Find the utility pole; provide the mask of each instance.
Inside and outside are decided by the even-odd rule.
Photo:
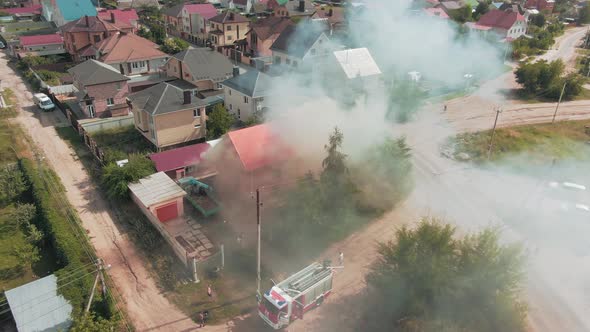
[[[91,309],[90,308],[95,292],[98,282],[101,277],[101,274],[102,266],[100,258],[98,259],[97,260],[97,266],[98,268],[97,273],[92,289],[87,305],[85,309],[85,312],[87,312]]]
[[[257,225],[257,295],[260,296],[261,294],[260,288],[261,284],[261,213],[260,209],[261,205],[260,198],[260,188],[256,188],[256,203]]]
[[[487,159],[489,160],[491,156],[491,153],[493,145],[493,141],[497,124],[498,118],[499,118],[499,114],[502,112],[500,108],[498,107],[496,110],[496,115],[489,144],[488,148]]]
[[[558,110],[559,107],[562,100],[562,98],[564,94],[567,83],[567,80],[564,84],[557,104],[555,110],[552,120],[552,125],[555,121]]]

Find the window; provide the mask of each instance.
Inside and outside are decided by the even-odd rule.
[[[121,90],[122,86],[121,82],[117,82],[116,84],[116,88],[118,91]]]
[[[113,106],[114,104],[114,99],[112,98],[108,98],[106,99],[107,105],[108,106]]]
[[[244,96],[244,103],[246,103],[246,105],[249,101],[248,97],[246,96]]]
[[[200,109],[196,109],[194,110],[193,111],[193,117],[200,117]]]
[[[228,90],[229,92],[230,97],[232,93],[232,90],[231,89]]]
[[[146,66],[146,62],[144,61],[140,61],[138,62],[133,62],[132,64],[132,68],[135,69],[144,68]]]
[[[238,114],[238,118],[241,119],[241,111],[239,108],[237,114]]]
[[[201,125],[199,124],[195,124],[194,127],[195,129],[199,129]]]
[[[313,48],[310,50],[311,54],[312,55],[316,55],[316,50],[317,49]]]
[[[318,43],[321,44],[322,44],[322,39],[319,39]]]
[[[230,25],[227,26],[227,31],[231,31],[232,30],[232,26]]]
[[[93,38],[94,38],[94,42],[96,43],[100,42],[101,38],[100,35],[94,35]]]
[[[230,104],[230,110],[233,110],[233,106],[234,105]]]
[[[216,86],[217,89],[222,89],[222,87],[221,83],[217,83]]]
[[[228,35],[227,38],[228,41],[232,40],[233,37],[230,35]]]

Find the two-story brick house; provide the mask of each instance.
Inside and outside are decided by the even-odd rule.
[[[186,81],[196,86],[199,92],[205,91],[222,93],[220,83],[233,76],[233,65],[226,57],[208,48],[190,48],[186,50],[176,54],[168,60],[165,69],[168,76],[175,77]]]
[[[218,15],[217,9],[211,4],[207,3],[203,4],[186,4],[183,8],[181,13],[183,25],[183,30],[185,37],[191,41],[203,46],[205,46],[208,39],[210,28],[209,20]]]
[[[282,17],[310,17],[314,15],[316,11],[314,6],[312,2],[308,0],[269,0],[267,4],[268,9],[272,11],[272,15]]]
[[[238,41],[244,40],[249,29],[250,22],[246,17],[230,11],[227,11],[210,19],[210,26],[209,39],[213,47],[222,53],[225,48],[232,48],[236,47]],[[246,43],[241,45],[237,48],[245,48],[239,50],[243,52],[246,51],[245,47]],[[223,52],[227,55],[229,53]]]
[[[255,57],[265,57],[272,56],[272,52],[270,48],[274,42],[285,28],[294,24],[292,20],[286,17],[270,16],[251,24],[251,29],[247,32],[249,51]]]
[[[171,35],[179,37],[183,36],[182,11],[185,5],[184,2],[169,8],[167,8],[162,11],[162,15],[165,22],[166,32]]]
[[[133,34],[118,32],[107,38],[94,46],[98,49],[96,58],[118,70],[122,74],[128,76],[159,72],[168,60],[169,56],[158,49],[158,45],[146,39]]]
[[[126,100],[128,93],[128,89],[127,82],[129,78],[123,75],[112,67],[104,63],[90,59],[68,70],[68,73],[72,76],[74,84],[78,91],[77,97],[80,108],[89,118],[93,118],[97,117],[102,118],[116,116],[121,116],[129,114],[129,106]]]
[[[206,134],[206,113],[207,101],[196,97],[198,89],[193,85],[181,80],[177,80],[169,82],[163,82],[129,96],[133,108],[135,128],[160,150],[204,138]]]
[[[95,16],[86,16],[65,25],[60,29],[64,38],[64,44],[67,51],[72,56],[75,61],[83,61],[89,59],[96,59],[98,50],[95,45],[99,43],[103,40],[121,31],[132,33],[134,28],[124,29],[120,29],[112,22],[107,21]]]

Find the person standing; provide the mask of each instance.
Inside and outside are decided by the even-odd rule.
[[[340,266],[343,266],[344,255],[342,251],[340,251],[339,256],[339,262]]]
[[[446,112],[447,110],[447,104],[445,104],[444,107],[443,111]]]
[[[205,325],[205,316],[203,312],[201,311],[199,314],[199,319],[200,327],[204,327]]]
[[[212,289],[211,284],[208,284],[207,289],[207,295],[210,297],[208,298],[212,298]]]

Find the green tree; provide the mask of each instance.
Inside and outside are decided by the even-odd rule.
[[[490,3],[486,0],[487,1],[480,1],[477,6],[474,12],[473,11],[473,16],[474,20],[478,20],[482,15],[487,13],[489,10]]]
[[[231,127],[235,121],[234,117],[228,112],[222,104],[216,104],[211,112],[207,115],[207,139],[214,139],[218,138],[228,132]]]
[[[333,179],[340,179],[348,173],[348,169],[346,165],[346,161],[347,155],[340,151],[343,141],[343,135],[339,128],[335,127],[333,132],[330,134],[328,144],[324,146],[327,155],[322,162],[323,171],[322,172],[322,177]]]
[[[404,123],[408,121],[422,105],[427,95],[425,91],[421,89],[417,83],[407,80],[400,80],[395,82],[391,90],[389,100],[389,107],[387,117],[390,120],[396,121],[400,123]]]
[[[40,260],[40,256],[39,251],[37,247],[30,243],[21,243],[13,248],[12,254],[18,259],[20,265],[24,267],[30,266]]]
[[[36,216],[37,212],[35,205],[26,203],[27,204],[18,204],[15,209],[11,216],[16,223],[20,227],[27,227],[27,225],[31,223]]]
[[[411,190],[413,184],[411,178],[412,163],[411,162],[411,149],[407,144],[405,138],[392,139],[388,137],[381,143],[367,150],[360,162],[354,168],[354,179],[358,183],[361,193],[360,197],[362,206],[370,206],[384,211],[392,208],[395,204],[403,199]]]
[[[371,267],[366,279],[369,289],[369,298],[364,320],[368,325],[363,329],[371,331],[479,331],[483,332],[502,331],[525,331],[526,307],[519,299],[519,291],[523,277],[524,254],[520,245],[501,245],[499,239],[499,232],[494,229],[487,229],[475,234],[456,239],[456,229],[435,219],[423,219],[414,230],[404,225],[396,233],[396,239],[379,245],[379,260]]]
[[[579,14],[578,23],[583,24],[585,24],[590,23],[590,7],[586,2],[586,5],[581,8],[579,12]]]
[[[20,170],[9,167],[0,168],[0,206],[8,204],[18,199],[24,193],[27,188],[23,174]]]
[[[73,324],[69,332],[95,332],[112,331],[116,331],[118,324],[116,322],[99,317],[95,316],[91,311],[90,313],[86,313],[79,316],[75,319]]]
[[[450,14],[451,18],[456,21],[460,23],[464,23],[472,20],[472,9],[471,5],[467,4],[462,7],[458,9],[451,11]]]
[[[19,60],[17,64],[17,68],[21,70],[26,70],[30,68],[31,67],[52,63],[51,59],[45,57],[37,56],[27,55],[20,60]]]
[[[548,90],[555,81],[559,79],[563,72],[565,67],[561,60],[552,61],[551,64],[543,60],[532,63],[527,63],[521,64],[515,73],[517,82],[522,85],[524,90],[529,94],[533,94],[537,93],[546,94]]]
[[[102,182],[106,189],[107,194],[110,198],[117,199],[121,199],[128,198],[128,184],[136,182],[141,179],[154,173],[155,169],[152,161],[140,154],[133,154],[129,156],[129,162],[122,167],[113,162],[103,168]]]
[[[179,38],[175,37],[174,38],[170,38],[166,39],[161,47],[160,46],[161,51],[172,55],[188,49],[189,45],[189,43]]]

